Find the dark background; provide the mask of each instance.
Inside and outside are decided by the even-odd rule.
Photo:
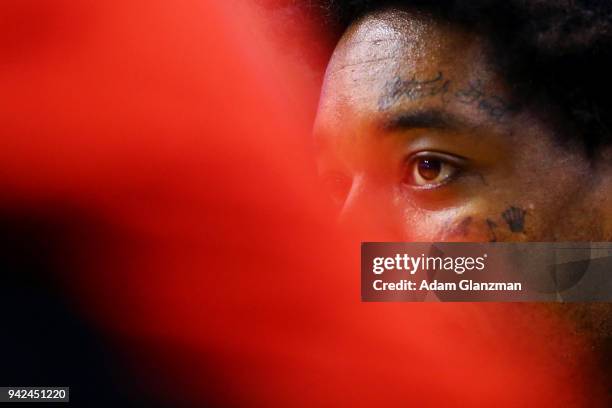
[[[85,406],[90,407],[135,406],[158,407],[164,406],[139,391],[129,369],[124,364],[119,348],[97,328],[80,314],[78,308],[71,300],[57,278],[58,269],[66,265],[65,260],[59,260],[58,254],[67,254],[66,229],[61,218],[12,213],[0,218],[0,309],[2,313],[2,327],[0,331],[0,345],[2,352],[0,367],[0,386],[70,386],[70,403],[44,404],[44,406]],[[21,408],[28,403],[17,403]]]

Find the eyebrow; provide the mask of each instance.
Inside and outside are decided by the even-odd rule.
[[[427,109],[408,112],[404,112],[394,113],[386,117],[381,124],[382,130],[389,131],[410,129],[421,128],[450,129],[456,129],[468,127],[468,120],[438,109]]]

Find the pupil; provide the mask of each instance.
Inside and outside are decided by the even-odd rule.
[[[421,159],[418,163],[418,171],[420,176],[427,180],[432,180],[438,177],[440,173],[441,169],[441,161],[433,159]]]

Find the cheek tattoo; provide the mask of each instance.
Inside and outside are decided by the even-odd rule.
[[[497,237],[495,231],[496,226],[497,228],[497,224],[491,220],[487,218],[486,221],[489,231],[489,242],[497,242]]]
[[[460,222],[454,225],[449,229],[447,231],[446,235],[452,237],[460,236],[464,237],[468,236],[471,224],[473,220],[471,216],[468,216],[460,221]]]
[[[511,206],[502,213],[502,218],[506,221],[512,233],[524,233],[524,223],[526,211],[522,209],[517,207]]]
[[[524,227],[526,211],[522,209],[517,207],[511,206],[502,213],[502,217],[507,224],[509,228],[512,233],[524,233]],[[486,222],[489,234],[489,242],[497,242],[498,240],[496,230],[499,225],[487,217]]]

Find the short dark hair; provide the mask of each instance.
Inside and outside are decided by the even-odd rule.
[[[520,92],[520,98],[552,107],[558,112],[555,119],[560,135],[569,138],[579,136],[590,154],[603,145],[612,143],[612,91],[612,0],[444,0],[433,1],[413,0],[326,0],[321,4],[331,23],[342,31],[351,23],[365,14],[390,6],[414,9],[457,23],[489,39],[493,47],[493,61],[506,76],[512,88]]]

